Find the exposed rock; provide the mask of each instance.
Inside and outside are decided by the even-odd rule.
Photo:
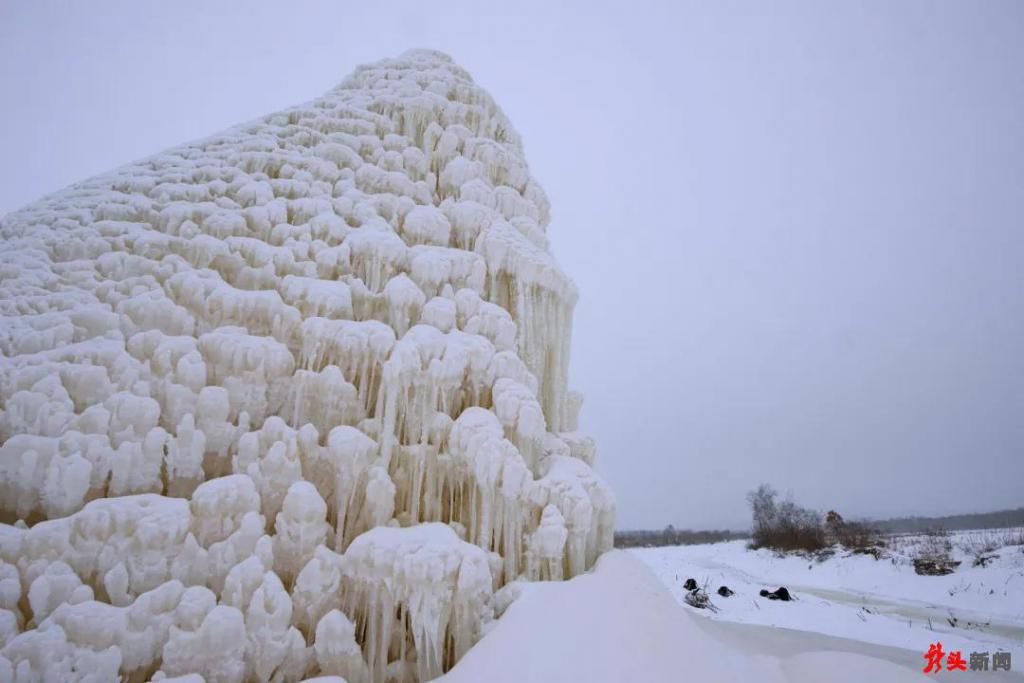
[[[792,601],[792,598],[788,590],[784,587],[780,587],[775,591],[770,592],[766,589],[762,589],[759,593],[761,597],[766,597],[770,600]]]

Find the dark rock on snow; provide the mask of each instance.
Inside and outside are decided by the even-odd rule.
[[[760,592],[761,597],[766,597],[771,600],[791,601],[792,598],[788,590],[784,587],[781,587],[774,592],[770,592],[763,588]]]

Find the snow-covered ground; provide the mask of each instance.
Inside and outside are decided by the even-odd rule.
[[[993,557],[982,566],[973,566],[974,555],[992,535],[983,532],[962,532],[949,537],[952,557],[962,562],[954,573],[944,576],[917,576],[911,561],[922,544],[934,541],[923,536],[904,536],[889,539],[889,550],[882,559],[841,551],[822,561],[794,555],[781,556],[769,550],[747,550],[745,541],[673,547],[638,549],[631,551],[653,569],[681,604],[686,592],[682,585],[689,577],[706,586],[718,611],[685,609],[711,620],[808,631],[867,643],[924,653],[932,642],[941,641],[945,651],[960,650],[966,660],[971,652],[1011,651],[1014,671],[1024,670],[1024,546],[1010,545],[984,554]],[[785,585],[797,599],[791,602],[773,601],[758,596],[762,587],[772,590]],[[715,594],[720,585],[728,585],[736,594],[727,598]]]
[[[708,629],[709,623],[679,606],[651,570],[628,551],[612,551],[602,556],[594,570],[568,581],[521,584],[521,593],[485,637],[440,681],[447,683],[563,683],[570,680],[603,683],[634,681],[646,683],[672,683],[682,681],[746,683],[860,683],[864,681],[914,681],[921,677],[907,660],[900,661],[890,651],[876,652],[854,647],[837,639],[803,639],[797,644],[792,632],[755,627],[753,632],[734,624],[719,624],[720,628]],[[989,675],[988,680],[999,681],[1005,677]]]

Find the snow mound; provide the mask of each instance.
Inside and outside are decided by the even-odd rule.
[[[349,683],[426,680],[450,668],[488,629],[498,603],[493,594],[511,581],[568,578],[586,571],[612,543],[615,500],[593,469],[594,442],[576,430],[581,397],[568,388],[569,341],[576,291],[548,250],[549,201],[529,172],[518,136],[494,100],[445,54],[419,50],[362,67],[323,97],[79,183],[0,220],[0,658],[0,681],[174,680],[211,682],[345,680]]]

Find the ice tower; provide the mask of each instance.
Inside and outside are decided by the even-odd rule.
[[[548,200],[529,172],[518,135],[491,97],[445,54],[416,51],[363,67],[323,97],[82,182],[5,217],[0,224],[0,584],[0,680],[117,680],[294,681],[317,675],[342,675],[349,683],[429,680],[449,668],[480,636],[506,600],[493,596],[512,580],[558,580],[586,571],[612,542],[615,500],[592,468],[594,443],[576,430],[581,398],[567,387],[574,288],[547,248]]]

